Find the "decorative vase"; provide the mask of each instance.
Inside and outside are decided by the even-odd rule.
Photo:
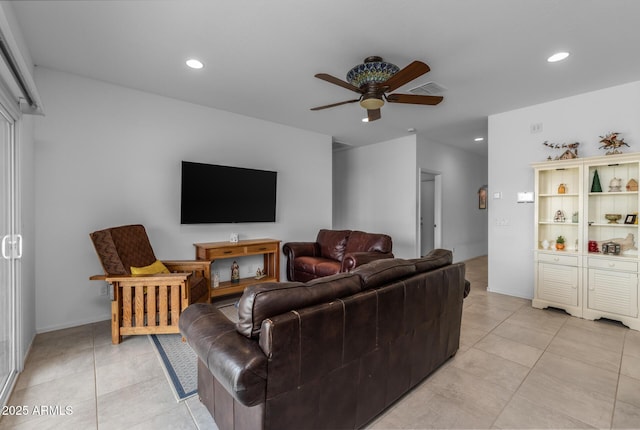
[[[543,240],[541,244],[544,250],[545,249],[549,249],[550,244],[548,240]]]
[[[566,184],[562,183],[561,183],[558,188],[558,194],[565,194],[567,190]]]
[[[598,172],[599,171],[595,170],[594,175],[593,181],[592,183],[591,192],[602,192],[602,188],[600,182]]]
[[[563,243],[556,243],[555,246],[557,250],[563,250],[565,248],[565,244]]]

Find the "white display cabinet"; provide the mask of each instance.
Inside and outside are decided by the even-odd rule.
[[[555,307],[563,309],[575,316],[582,316],[582,289],[581,248],[583,233],[582,212],[583,198],[583,165],[581,161],[571,160],[535,164],[535,236],[534,241],[536,248],[534,253],[536,269],[535,274],[535,289],[533,306],[538,308]],[[556,248],[559,236],[565,239],[563,249]]]
[[[638,287],[638,222],[639,197],[637,185],[640,180],[640,153],[558,161],[534,163],[536,200],[535,207],[535,290],[532,305],[537,308],[557,307],[574,316],[590,319],[607,318],[619,321],[631,328],[640,330]],[[554,248],[558,236],[565,237],[565,247],[562,251]],[[599,184],[594,186],[596,171]]]
[[[586,226],[584,279],[585,279],[585,298],[582,317],[590,319],[607,318],[619,321],[632,328],[640,331],[640,321],[638,317],[638,230],[637,217],[639,205],[637,184],[639,179],[639,168],[640,156],[635,154],[585,159],[585,170],[587,182],[584,186],[586,190],[585,197],[587,212]],[[597,173],[601,191],[593,184]]]

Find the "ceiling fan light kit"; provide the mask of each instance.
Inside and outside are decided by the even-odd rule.
[[[402,69],[391,63],[385,62],[381,57],[373,56],[365,59],[363,63],[352,68],[347,74],[347,81],[323,73],[314,75],[317,78],[360,94],[360,98],[312,108],[311,110],[320,110],[346,104],[358,102],[367,112],[368,123],[381,118],[380,108],[384,105],[385,100],[390,103],[418,104],[423,105],[436,105],[444,99],[440,96],[408,94],[387,94],[426,73],[430,70],[429,66],[419,61],[414,61]]]
[[[363,63],[352,68],[347,74],[347,81],[353,85],[359,87],[372,83],[383,83],[400,70],[399,67],[394,64],[383,61],[381,57],[373,56],[365,59]]]

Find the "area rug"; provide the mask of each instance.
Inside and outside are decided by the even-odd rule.
[[[181,334],[161,334],[148,336],[155,348],[170,386],[178,402],[185,400],[197,394],[197,356],[187,342],[183,342]]]
[[[181,334],[161,334],[148,336],[152,344],[155,348],[170,386],[178,402],[183,401],[197,394],[197,356],[187,342],[183,342]],[[231,320],[237,323],[237,310],[234,304],[225,304],[220,304],[219,309]]]

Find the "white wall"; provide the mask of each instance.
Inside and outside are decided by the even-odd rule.
[[[270,237],[286,241],[313,239],[319,228],[330,228],[332,214],[331,137],[166,98],[44,68],[37,68],[35,77],[41,97],[46,107],[46,116],[37,118],[35,129],[36,257],[37,331],[46,331],[110,318],[109,299],[99,295],[101,281],[89,281],[88,276],[103,273],[88,234],[98,229],[130,223],[141,223],[145,225],[157,257],[161,259],[190,259],[194,257],[193,242],[227,241],[231,231],[239,233],[241,239]],[[278,206],[276,223],[180,225],[180,160],[272,170],[278,171]],[[234,184],[211,184],[211,192],[203,198],[216,199],[216,187],[228,187]],[[284,257],[280,270],[284,277]]]
[[[338,229],[350,229],[389,234],[393,239],[393,254],[401,258],[411,258],[416,256],[416,240],[417,173],[416,160],[416,141],[414,135],[388,141],[335,152],[333,157],[334,181],[334,193],[333,228]]]
[[[533,191],[534,177],[530,163],[545,160],[549,155],[556,156],[560,153],[541,144],[545,141],[555,143],[565,143],[580,142],[579,157],[604,155],[604,151],[599,149],[599,136],[612,131],[620,132],[632,148],[623,148],[628,152],[640,151],[640,82],[634,82],[495,115],[489,117],[489,271],[489,287],[491,291],[527,298],[533,297],[533,232],[534,204],[516,204],[516,192],[521,191]],[[530,131],[530,125],[542,123],[542,131],[533,135]],[[502,199],[492,199],[495,192],[502,193]]]
[[[442,185],[442,219],[441,224],[442,248],[454,250],[454,261],[460,261],[487,254],[487,210],[479,210],[478,205],[478,189],[483,185],[487,184],[487,157],[451,146],[431,142],[419,135],[417,151],[418,167],[433,172],[441,173]]]

